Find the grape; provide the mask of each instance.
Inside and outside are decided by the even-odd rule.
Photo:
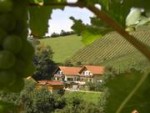
[[[22,59],[27,62],[32,60],[32,59],[34,55],[34,48],[30,42],[26,40],[23,41],[23,46],[21,50],[20,54],[19,54]]]
[[[11,11],[12,7],[12,5],[13,5],[11,0],[0,0],[0,12],[6,12]]]
[[[13,66],[12,70],[14,70],[17,74],[21,75],[19,74],[22,74],[22,69],[23,71],[25,67],[26,68],[27,63],[21,59],[19,58],[17,58],[17,59],[14,66]]]
[[[19,92],[23,89],[24,85],[24,78],[28,76],[32,75],[35,69],[33,64],[32,61],[34,54],[34,49],[31,43],[27,40],[28,32],[28,25],[27,21],[28,17],[27,7],[26,7],[28,0],[0,0],[0,90],[4,91],[15,92]],[[4,110],[0,103],[0,113]]]
[[[16,54],[17,53],[21,50],[22,46],[22,41],[20,37],[13,35],[11,35],[9,36],[4,39],[3,46],[3,48],[6,50],[11,51],[11,52]]]
[[[13,71],[14,69],[16,73],[20,75],[18,76],[21,76],[23,78],[30,76],[35,70],[35,65],[34,67],[33,63],[29,63],[24,61],[20,59],[17,59],[17,60],[14,67],[13,66]]]
[[[5,104],[4,106],[1,102],[0,107],[0,113],[6,113],[6,111]]]
[[[24,67],[24,70],[22,72],[23,77],[27,77],[31,75],[35,72],[35,65],[34,67],[33,63],[31,63],[27,65],[25,69]]]
[[[28,17],[27,7],[26,7],[28,0],[0,0],[0,91],[8,92],[14,92],[19,93],[24,87],[24,79],[28,76],[32,75],[35,69],[33,64],[32,61],[34,54],[34,49],[30,42],[27,41],[28,31],[28,25],[27,21]],[[15,111],[13,112],[11,108],[14,108],[11,104],[0,101],[0,113],[15,113]]]
[[[18,20],[16,23],[16,28],[13,32],[13,33],[18,35],[22,38],[26,40],[27,35],[28,31],[27,27],[26,22],[25,22]]]
[[[15,4],[15,9],[14,7],[12,14],[13,12],[13,14],[17,20],[23,20],[27,21],[27,13],[23,13],[26,12],[26,8],[19,4]],[[22,1],[21,0],[21,2],[22,2]]]
[[[0,86],[3,87],[1,86],[5,87],[12,84],[15,80],[16,79],[16,75],[13,71],[7,70],[2,70],[4,71],[0,71],[0,79],[1,77],[0,82]]]
[[[15,82],[11,85],[9,86],[7,91],[9,92],[13,92],[17,93],[21,91],[24,87],[24,79],[22,78],[18,78],[20,77],[16,78]]]
[[[4,30],[0,29],[0,44],[2,44],[3,40],[6,36],[6,32]]]
[[[0,14],[0,27],[6,31],[11,32],[9,31],[13,31],[16,25],[16,19],[11,17],[14,16],[8,13],[5,14]]]
[[[8,69],[14,66],[15,62],[15,60],[16,60],[14,55],[10,52],[5,50],[1,50],[3,51],[0,51],[0,69]]]

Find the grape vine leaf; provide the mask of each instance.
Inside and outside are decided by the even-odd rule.
[[[45,3],[44,2],[43,0],[34,0],[34,4],[35,3],[41,6]]]
[[[31,30],[31,33],[37,36],[44,36],[46,32],[47,33],[48,31],[48,26],[49,28],[48,24],[48,21],[50,17],[51,11],[52,13],[52,8],[49,6],[43,6],[45,7],[39,6],[33,6],[35,7],[30,7],[29,9],[30,17],[29,22],[29,26]]]
[[[101,6],[101,10],[102,10],[113,20],[117,22],[121,27],[126,28],[126,18],[129,13],[131,8],[135,7],[142,8],[149,14],[148,11],[150,11],[150,9],[147,4],[149,4],[150,2],[148,1],[144,2],[141,0],[135,0],[137,1],[131,0],[91,0],[79,0],[78,2],[88,7],[93,5],[98,4]],[[80,22],[78,21],[74,21],[75,25],[73,25],[72,29],[76,31],[77,33],[80,32],[80,34],[84,34],[85,33],[90,32],[90,38],[88,39],[94,41],[91,39],[94,37],[95,33],[92,33],[93,31],[98,33],[99,31],[100,35],[103,35],[108,32],[109,27],[103,27],[102,23],[95,26],[93,23],[90,25],[84,25]],[[149,22],[149,18],[147,19],[142,19],[142,20],[139,25],[147,24]],[[85,41],[89,43],[91,41]],[[94,34],[92,38],[91,36],[93,34]],[[81,28],[79,27],[80,25],[81,27]],[[87,32],[84,31],[86,30]],[[83,32],[82,30],[83,28]],[[140,17],[141,19],[141,16]],[[98,26],[99,25],[99,28]],[[93,30],[94,29],[96,30]],[[104,32],[105,30],[105,33]]]
[[[126,24],[127,28],[129,26],[140,26],[148,24],[150,21],[150,17],[149,17],[142,13],[147,13],[145,12],[144,11],[144,10],[140,8],[132,8],[126,19]]]
[[[57,4],[58,3],[67,1],[65,0],[30,0],[30,3],[37,4],[37,6],[33,6],[29,8],[29,12],[30,16],[29,21],[29,26],[31,30],[31,32],[32,34],[38,37],[38,36],[40,37],[45,35],[46,32],[47,34],[49,26],[48,23],[49,20],[52,12],[52,10],[57,9],[62,9],[65,7],[63,6],[53,6],[53,3]]]
[[[138,23],[141,17],[142,9],[136,8],[132,8],[126,19],[126,26],[129,26],[134,25]]]
[[[150,110],[150,106],[149,108],[150,104],[150,97],[149,99],[150,91],[150,83],[149,85],[150,81],[150,73],[144,82],[133,96],[127,104],[123,110],[124,112],[122,113],[125,113],[125,110],[129,108],[133,108],[138,109],[136,110],[140,113],[148,113]]]
[[[109,98],[108,96],[107,101],[105,109],[105,113],[118,113],[117,111],[121,104],[127,97],[132,90],[133,90],[136,85],[141,79],[143,76],[144,72],[133,69],[127,72],[120,74],[116,74],[115,77],[110,77],[106,84],[106,85],[109,89]],[[140,87],[134,94],[124,107],[121,112],[122,113],[130,113],[134,110],[136,109],[139,113],[148,113],[150,109],[149,107],[150,105],[149,101],[150,101],[149,97],[148,99],[150,93],[149,88],[150,90],[149,80],[150,82],[150,77],[148,74],[148,77]]]
[[[46,4],[57,3],[61,3],[62,2],[63,3],[67,1],[65,0],[44,0],[45,5]]]
[[[72,28],[77,34],[82,36],[82,42],[87,45],[93,42],[97,39],[100,38],[105,34],[112,30],[112,29],[105,24],[104,23],[103,24],[101,20],[97,19],[94,17],[91,18],[91,24],[93,25],[88,25],[82,24],[84,23],[80,20],[76,20],[75,18],[71,17],[70,18],[72,21],[73,19],[74,25],[73,24]]]
[[[71,18],[74,22],[75,23],[72,27],[72,28],[77,34],[82,36],[82,42],[87,45],[91,43],[102,36],[100,34],[99,32],[96,31],[98,30],[92,29],[93,28],[88,25],[89,26],[87,26],[83,24],[81,20],[75,20],[72,16]]]
[[[130,9],[134,7],[138,8],[142,8],[146,11],[144,12],[149,12],[150,10],[150,6],[149,8],[150,1],[147,1],[149,0],[143,2],[143,0],[135,0],[137,1],[131,0],[110,0],[112,1],[108,0],[94,0],[93,2],[97,3],[101,5],[103,11],[104,11],[118,23],[122,26],[125,27],[125,20],[127,16],[130,11]]]

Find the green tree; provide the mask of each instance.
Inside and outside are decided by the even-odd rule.
[[[30,86],[21,93],[19,100],[19,104],[22,109],[22,113],[51,113],[56,109],[62,109],[65,105],[65,99],[59,95],[55,94],[53,94],[45,88],[37,89],[39,90],[35,89],[29,91],[28,89],[30,87],[31,89],[31,87],[34,88],[30,85],[27,86]]]
[[[86,84],[88,87],[90,91],[103,91],[104,87],[103,83],[101,82],[93,82],[95,83],[91,82],[87,82],[87,84]]]
[[[65,66],[73,66],[73,62],[72,64],[71,60],[67,60],[69,59],[65,60],[64,65]]]
[[[53,60],[52,62],[53,53],[52,49],[48,46],[44,46],[38,45],[37,49],[36,47],[36,51],[33,61],[35,65],[36,69],[36,70],[32,77],[36,80],[39,80],[50,79],[54,76],[52,76],[57,67],[57,66]]]
[[[86,101],[82,99],[80,95],[74,95],[74,96],[67,98],[66,106],[62,109],[57,109],[53,112],[56,113],[68,113],[66,112],[73,113],[102,113],[101,109],[99,109],[100,107],[96,104],[88,102],[86,102]]]

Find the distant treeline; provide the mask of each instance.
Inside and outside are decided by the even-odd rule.
[[[54,34],[53,32],[49,38],[56,38],[62,36],[66,36],[71,35],[76,33],[73,31],[64,31],[62,30],[60,34],[54,32]]]

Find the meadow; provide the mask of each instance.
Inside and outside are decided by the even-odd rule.
[[[74,97],[77,98],[84,100],[85,102],[94,103],[95,104],[99,102],[101,96],[101,92],[80,92],[76,91],[70,92],[67,91],[67,93],[66,91],[64,96],[69,100]]]
[[[40,42],[45,45],[49,45],[52,49],[54,53],[53,58],[53,60],[57,63],[64,63],[67,59],[71,59],[69,58],[80,49],[84,47],[84,45],[81,41],[81,37],[76,35],[70,35],[68,36],[62,36],[55,38],[50,38],[40,39]]]

